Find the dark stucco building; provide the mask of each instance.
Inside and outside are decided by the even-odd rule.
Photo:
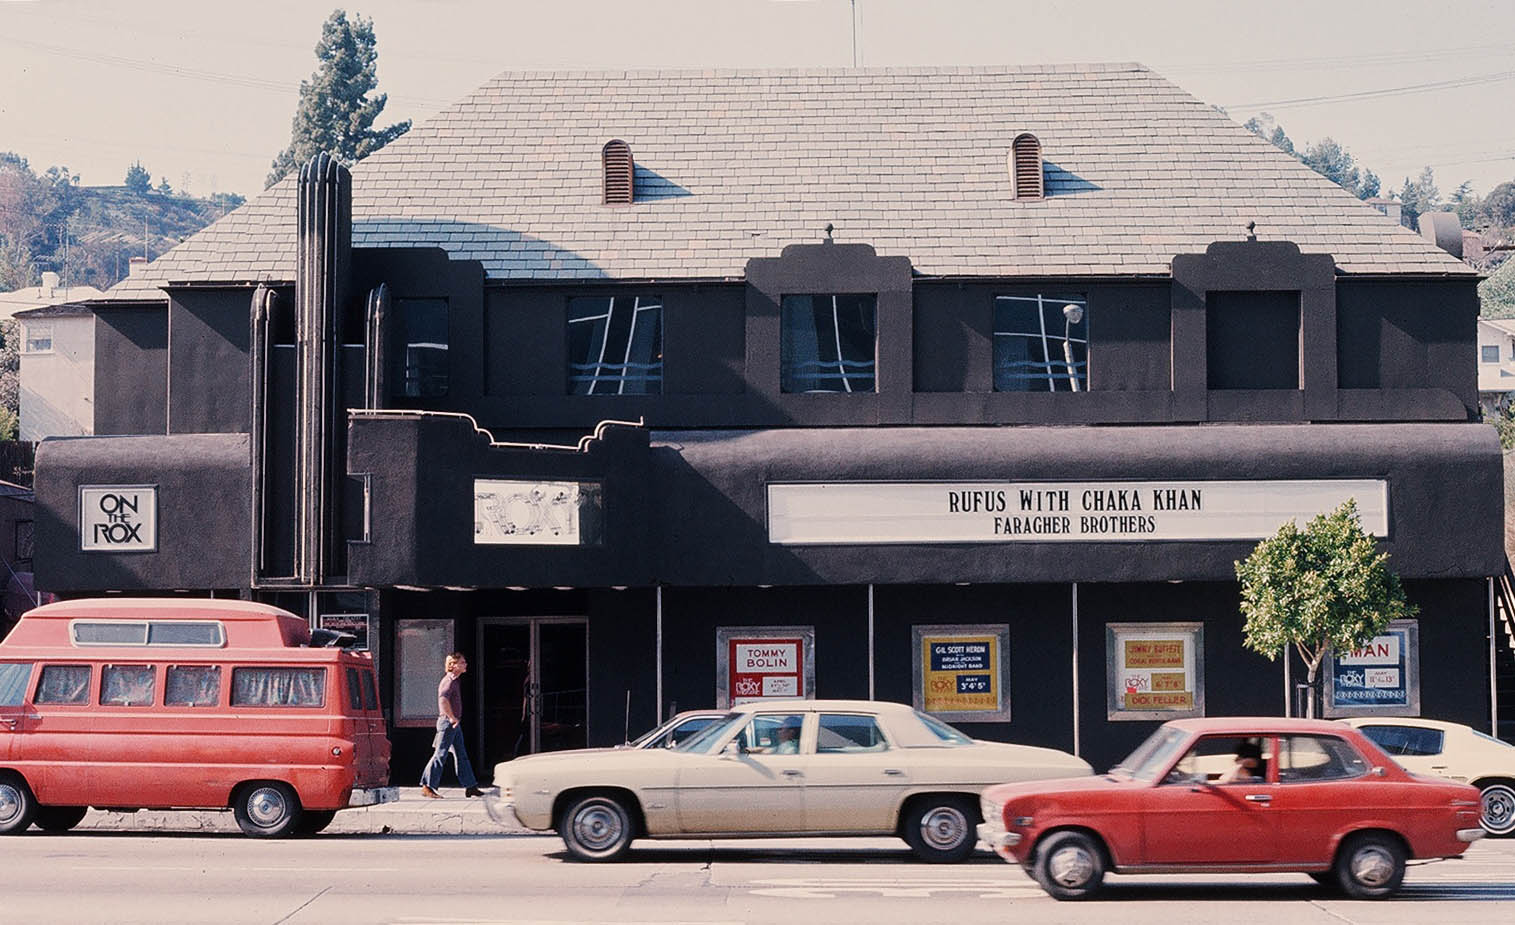
[[[1073,749],[1106,766],[1166,716],[1285,712],[1301,668],[1244,651],[1234,564],[1289,517],[1303,520],[1353,497],[1420,610],[1417,618],[1331,665],[1327,710],[1416,713],[1489,727],[1491,577],[1502,573],[1500,452],[1492,429],[1477,422],[1475,273],[1140,65],[1012,68],[734,72],[507,73],[350,170],[322,157],[166,255],[97,301],[94,436],[46,441],[37,452],[37,586],[60,595],[210,593],[270,601],[359,636],[380,662],[401,783],[417,774],[428,750],[442,654],[468,652],[469,734],[477,765],[533,750],[618,742],[673,710],[793,695],[913,701],[976,735]]]

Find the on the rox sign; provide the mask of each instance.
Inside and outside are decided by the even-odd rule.
[[[135,552],[156,550],[156,486],[79,486],[81,551]]]

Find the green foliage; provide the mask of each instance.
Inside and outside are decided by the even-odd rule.
[[[1332,138],[1326,137],[1308,146],[1302,154],[1270,114],[1263,113],[1244,122],[1244,127],[1305,164],[1360,199],[1368,199],[1379,195],[1382,186],[1379,177],[1370,170],[1359,165],[1351,154]]]
[[[1479,284],[1478,291],[1481,305],[1480,316],[1488,319],[1515,318],[1515,259],[1507,259],[1497,270]]]
[[[150,173],[138,162],[133,163],[128,169],[123,182],[127,189],[139,193],[146,193],[151,191],[151,180]]]
[[[1397,197],[1401,204],[1402,222],[1412,228],[1418,229],[1418,219],[1420,215],[1441,210],[1442,206],[1439,191],[1435,183],[1433,169],[1427,165],[1414,183],[1407,177]]]
[[[1508,451],[1515,449],[1515,405],[1500,411],[1492,420],[1485,416],[1486,421],[1494,427],[1498,435],[1502,449]]]
[[[387,102],[387,94],[368,95],[376,89],[377,48],[371,19],[355,15],[350,21],[344,10],[338,9],[324,22],[321,39],[314,49],[319,65],[310,80],[301,82],[299,103],[293,121],[290,145],[274,159],[265,187],[271,186],[316,154],[326,152],[350,165],[405,133],[411,126],[409,119],[377,131],[371,127]]]
[[[1411,618],[1418,609],[1406,599],[1398,577],[1387,566],[1388,553],[1379,551],[1375,540],[1362,530],[1355,501],[1349,500],[1330,513],[1317,516],[1302,531],[1292,519],[1272,536],[1260,542],[1246,560],[1235,564],[1240,585],[1246,647],[1273,659],[1294,645],[1308,667],[1308,680],[1314,686],[1320,664],[1328,652],[1356,649],[1381,633],[1392,620]]]
[[[13,317],[0,321],[0,440],[14,440],[18,429],[19,409],[20,324]]]

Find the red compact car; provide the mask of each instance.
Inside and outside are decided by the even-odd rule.
[[[1103,776],[999,785],[984,791],[979,837],[1006,860],[1021,865],[1056,899],[1080,899],[1097,892],[1106,871],[1122,873],[1229,872],[1302,872],[1355,898],[1383,898],[1400,888],[1408,858],[1454,858],[1485,833],[1478,823],[1480,795],[1474,786],[1410,774],[1353,727],[1331,721],[1267,718],[1204,718],[1169,722],[1158,729],[1122,763]]]

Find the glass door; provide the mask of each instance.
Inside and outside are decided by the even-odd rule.
[[[585,747],[587,743],[587,622],[581,618],[484,618],[480,620],[478,650],[482,725],[479,770],[489,773],[497,762],[533,753]]]

